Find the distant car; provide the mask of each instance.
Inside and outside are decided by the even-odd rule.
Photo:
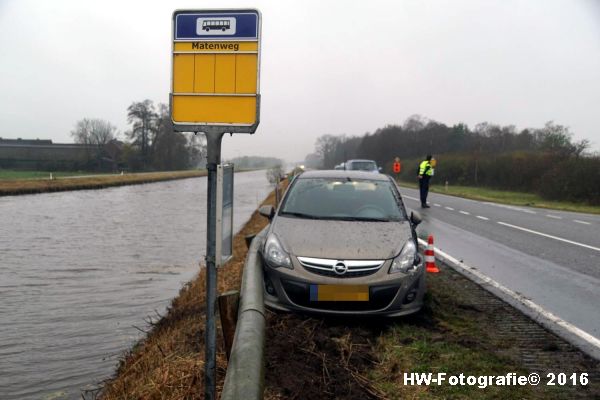
[[[349,160],[345,162],[345,169],[348,170],[365,171],[378,173],[382,170],[377,165],[375,161],[371,160],[356,159],[354,160]]]
[[[422,308],[425,285],[423,258],[419,255],[415,227],[422,220],[416,212],[408,217],[396,185],[387,175],[356,171],[330,171],[305,171],[295,179],[288,189],[277,212],[271,205],[259,208],[261,215],[268,217],[271,222],[260,248],[264,266],[265,303],[269,308],[287,311],[293,310],[334,314],[366,314],[398,316],[414,313]]]

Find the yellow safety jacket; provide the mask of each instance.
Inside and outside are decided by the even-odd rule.
[[[419,175],[422,176],[432,176],[433,174],[433,169],[430,162],[431,161],[425,160],[420,163],[419,170]]]

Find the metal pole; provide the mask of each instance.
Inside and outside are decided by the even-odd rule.
[[[221,158],[221,145],[223,133],[217,132],[206,132],[207,144],[207,164],[208,176],[207,199],[207,223],[206,274],[206,320],[205,343],[205,400],[216,400],[216,309],[217,287],[216,252],[216,204],[217,166],[220,162]]]

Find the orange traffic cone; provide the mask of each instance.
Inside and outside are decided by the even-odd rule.
[[[433,236],[429,235],[428,239],[428,243],[427,247],[425,251],[425,256],[426,272],[431,273],[439,273],[440,271],[436,265],[435,262],[434,248],[433,241]]]

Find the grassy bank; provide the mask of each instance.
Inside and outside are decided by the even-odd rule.
[[[549,333],[515,310],[450,269],[442,267],[442,274],[428,276],[428,292],[425,309],[415,316],[397,319],[337,318],[267,312],[265,399],[393,399],[414,398],[435,399],[458,398],[494,399],[509,398],[540,399],[599,398],[600,366],[560,339]],[[138,343],[123,359],[113,380],[107,383],[101,397],[105,399],[203,399],[205,276],[202,269],[198,277],[184,287],[163,318],[152,326],[146,339]],[[404,372],[425,372],[474,375],[504,375],[510,372],[521,374],[537,372],[545,378],[547,372],[589,373],[589,386],[494,386],[483,389],[471,386],[406,386],[402,382]],[[234,259],[219,272],[218,285],[220,292],[239,288],[246,250],[244,235],[258,233],[268,222],[255,212],[239,234],[234,237]],[[220,392],[226,369],[226,360],[219,331],[217,364],[218,386]],[[262,204],[275,204],[272,195]]]
[[[102,175],[96,172],[74,171],[55,171],[57,172],[49,171],[25,170],[20,170],[0,169],[0,181],[7,180],[20,180],[43,179],[49,179],[51,175],[56,178],[65,177],[75,176],[96,175]],[[111,175],[109,174],[102,174],[105,175]]]
[[[62,191],[77,190],[99,189],[110,187],[154,182],[195,177],[205,176],[207,171],[195,170],[188,171],[153,172],[149,173],[135,173],[120,175],[98,175],[71,177],[57,177],[53,180],[45,179],[14,179],[0,180],[0,196],[5,195],[15,195]]]
[[[495,202],[505,204],[521,206],[527,206],[558,210],[596,214],[600,214],[600,207],[582,203],[578,203],[558,201],[550,201],[542,198],[537,194],[521,192],[507,191],[479,187],[457,186],[448,186],[447,191],[444,185],[434,184],[429,187],[431,192],[444,194],[476,200]],[[408,188],[418,189],[418,184],[414,182],[400,181],[399,184]]]
[[[173,301],[166,315],[153,326],[147,338],[136,345],[124,358],[120,364],[115,379],[107,383],[101,397],[107,400],[128,398],[135,399],[203,399],[203,379],[205,304],[205,270],[201,269],[197,278],[187,284]],[[218,274],[218,292],[222,293],[228,290],[239,289],[243,265],[247,250],[244,239],[246,235],[258,233],[268,222],[255,211],[242,230],[234,238],[234,251],[233,258]],[[217,364],[218,389],[220,392],[226,368],[226,359],[222,343],[222,336],[219,330]],[[266,199],[264,204],[275,204],[274,193]]]

